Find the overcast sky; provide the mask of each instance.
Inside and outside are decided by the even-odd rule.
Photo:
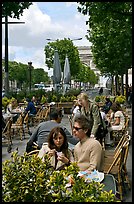
[[[45,40],[48,38],[55,39],[53,40],[68,38],[73,39],[82,37],[83,39],[79,41],[73,41],[75,46],[90,46],[91,44],[87,41],[85,36],[87,33],[88,27],[86,24],[87,17],[83,15],[77,11],[78,4],[75,2],[33,2],[33,5],[30,6],[29,9],[24,10],[23,16],[20,17],[20,20],[8,18],[9,21],[17,22],[25,22],[25,24],[9,24],[8,29],[9,61],[15,61],[27,64],[30,60],[35,68],[43,68],[48,71],[47,67],[45,64],[45,60],[44,47],[49,41]],[[2,24],[2,56],[4,59],[5,53],[5,26],[6,25]],[[51,75],[52,71],[49,71],[50,76]],[[1,20],[4,21],[4,19]]]

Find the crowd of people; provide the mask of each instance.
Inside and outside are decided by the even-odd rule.
[[[87,94],[82,92],[78,95],[74,105],[71,110],[72,114],[72,134],[61,123],[63,115],[62,113],[62,109],[56,108],[49,112],[49,120],[41,122],[36,126],[27,143],[26,148],[26,152],[28,153],[34,149],[35,143],[39,151],[38,157],[43,158],[46,153],[50,156],[51,165],[56,169],[61,169],[69,165],[74,161],[79,165],[80,170],[90,172],[96,169],[100,171],[102,166],[103,156],[103,149],[100,138],[100,131],[99,127],[103,120],[103,126],[108,129],[108,134],[103,136],[106,137],[112,138],[111,135],[114,130],[120,130],[124,128],[125,122],[125,116],[123,111],[120,105],[114,101],[113,103],[107,96],[106,101],[103,107],[99,107],[97,103],[89,98]],[[24,111],[24,113],[29,113],[29,117],[35,117],[37,112],[36,105],[36,99],[34,95],[31,100],[27,100],[27,106]],[[7,109],[10,113],[15,106],[15,101],[12,101],[9,105]],[[73,145],[73,152],[70,148],[70,144]]]
[[[37,143],[36,144],[39,150],[38,157],[43,158],[45,154],[48,154],[50,158],[51,164],[55,169],[62,169],[66,166],[70,165],[74,160],[78,165],[81,171],[85,171],[90,172],[96,169],[97,170],[101,171],[103,164],[103,148],[98,136],[101,132],[98,132],[99,126],[102,121],[104,121],[110,135],[113,130],[119,130],[123,128],[125,123],[125,116],[121,107],[118,103],[109,101],[111,100],[106,97],[106,101],[103,107],[99,107],[96,102],[91,100],[86,93],[80,93],[77,97],[75,104],[72,108],[72,134],[64,127],[61,125],[62,117],[62,109],[54,108],[49,114],[50,119],[39,124],[37,126],[30,137],[27,143],[26,148],[26,152],[29,152],[33,150],[33,144]],[[73,150],[70,149],[69,144],[73,144]]]

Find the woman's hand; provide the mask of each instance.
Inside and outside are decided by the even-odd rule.
[[[53,149],[48,152],[48,156],[52,157],[53,156],[54,156],[56,151],[57,150]]]
[[[62,154],[60,155],[59,155],[57,159],[61,161],[66,164],[67,164],[71,161],[69,159]]]

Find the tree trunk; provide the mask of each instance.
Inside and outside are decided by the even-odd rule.
[[[116,75],[115,78],[115,95],[117,95],[118,91],[118,75]]]
[[[128,69],[126,72],[126,83],[125,84],[126,90],[125,94],[126,98],[126,102],[128,102]]]
[[[123,77],[123,73],[121,76],[121,94],[124,95],[124,84]]]
[[[114,76],[112,76],[111,79],[111,94],[114,95]]]

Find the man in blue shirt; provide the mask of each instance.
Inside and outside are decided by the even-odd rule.
[[[26,110],[25,108],[25,112],[31,111],[29,113],[29,116],[35,116],[37,112],[36,109],[35,105],[34,104],[33,97],[31,101],[28,99],[27,98],[28,104]]]

